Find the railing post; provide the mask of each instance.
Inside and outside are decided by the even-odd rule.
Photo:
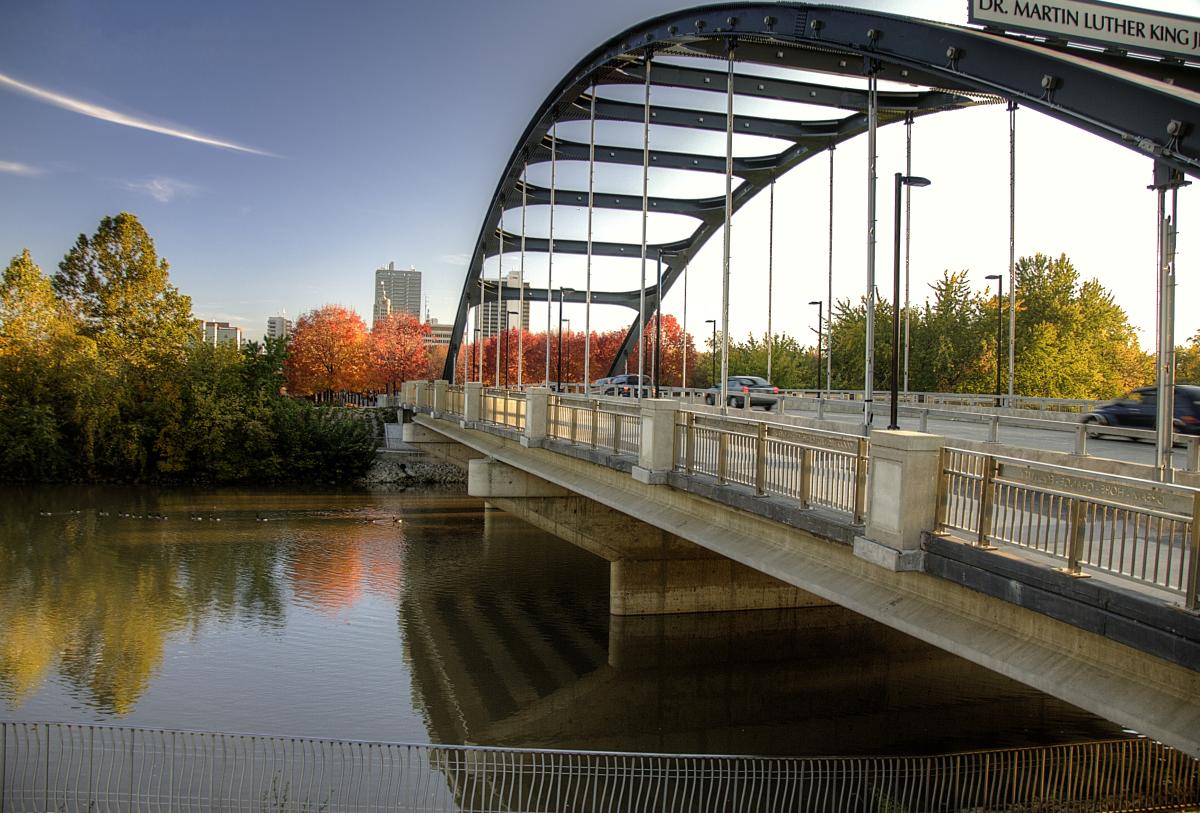
[[[983,467],[980,496],[980,505],[976,533],[976,546],[986,548],[991,547],[988,543],[988,538],[991,528],[994,498],[994,481],[996,462],[993,456],[988,455],[983,458]]]
[[[448,391],[449,383],[445,380],[436,380],[433,385],[433,413],[434,417],[440,417],[449,411]]]
[[[719,429],[718,434],[717,463],[717,477],[718,483],[723,484],[726,482],[727,469],[727,460],[729,444],[729,436],[727,431]]]
[[[1080,564],[1085,528],[1086,504],[1082,499],[1071,498],[1068,531],[1068,559],[1067,572],[1073,575],[1081,575]]]
[[[816,418],[819,420],[824,420],[824,415],[826,402],[824,398],[818,396],[817,401],[817,407]]]
[[[801,467],[800,476],[799,499],[801,508],[808,508],[810,503],[811,478],[813,450],[809,448],[803,448],[801,452]]]
[[[999,443],[999,415],[991,415],[989,422],[989,432],[988,441],[994,443]]]
[[[590,435],[590,445],[594,450],[597,446],[598,439],[599,409],[599,402],[594,399],[591,402],[591,409],[590,418],[591,422]]]
[[[570,409],[570,436],[572,444],[577,442],[577,419],[578,409],[573,406]]]
[[[1081,456],[1087,456],[1088,424],[1081,423],[1076,426],[1075,433],[1075,443],[1074,454]]]
[[[482,384],[478,382],[467,382],[464,386],[464,395],[463,420],[469,423],[479,422],[482,417],[483,397]]]
[[[755,450],[755,491],[758,496],[763,496],[766,492],[767,433],[766,422],[759,422],[757,426],[757,432]]]
[[[938,469],[937,498],[934,529],[934,533],[943,533],[945,528],[949,505],[949,474],[947,470],[947,452],[944,446],[939,452],[938,461]]]
[[[919,431],[923,433],[928,432],[929,409],[925,408],[921,408],[919,415]]]
[[[686,474],[690,475],[694,473],[695,453],[695,413],[689,411],[685,416],[686,434],[685,467]]]
[[[1190,524],[1189,545],[1189,554],[1190,558],[1185,596],[1185,605],[1188,610],[1200,610],[1200,492],[1193,494],[1192,511],[1192,519]]]
[[[613,418],[613,429],[612,448],[614,453],[620,453],[620,443],[622,424],[622,413],[611,413]]]
[[[525,428],[520,440],[522,445],[528,447],[540,446],[546,437],[550,390],[545,387],[532,387],[527,390],[525,408]]]
[[[1189,436],[1186,440],[1186,470],[1192,472],[1200,471],[1200,436]]]
[[[866,438],[858,438],[857,443],[857,448],[855,460],[855,483],[853,524],[861,524],[865,521],[867,492],[868,454],[868,442]]]
[[[640,410],[641,429],[638,453],[638,464],[631,469],[634,479],[647,484],[664,483],[666,476],[674,467],[674,439],[679,403],[675,399],[657,398],[642,399]]]

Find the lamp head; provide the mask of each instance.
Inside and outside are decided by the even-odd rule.
[[[811,305],[815,305],[820,306],[824,304],[823,301],[811,301],[807,304]]]
[[[997,274],[987,275],[984,279],[993,280],[1002,280],[1004,276]]]
[[[901,176],[901,183],[906,186],[917,187],[925,187],[930,186],[932,182],[926,178],[918,176]]]

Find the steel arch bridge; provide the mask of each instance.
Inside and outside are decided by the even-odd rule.
[[[651,259],[663,254],[662,294],[669,292],[693,257],[736,211],[786,172],[868,129],[870,92],[807,79],[812,73],[873,78],[913,89],[879,91],[874,105],[879,126],[926,114],[1003,101],[1036,110],[1154,159],[1160,166],[1197,177],[1200,171],[1200,64],[885,14],[805,3],[739,3],[701,6],[657,17],[618,34],[583,58],[541,103],[515,146],[486,209],[459,301],[443,378],[454,381],[470,309],[486,301],[519,299],[522,288],[482,280],[485,259],[516,250],[548,256],[552,275],[554,254]],[[556,238],[534,237],[501,228],[504,211],[525,205],[588,207],[589,190],[530,184],[527,168],[559,160],[593,162],[596,168],[626,165],[725,174],[726,156],[614,146],[557,138],[557,125],[577,120],[623,122],[725,133],[730,122],[707,106],[636,104],[600,96],[605,87],[643,84],[654,87],[827,107],[831,115],[814,121],[738,115],[732,117],[732,132],[780,139],[788,145],[774,154],[733,158],[730,173],[736,181],[727,210],[726,197],[675,198],[593,193],[590,204],[597,210],[667,213],[694,217],[699,223],[687,238],[661,243],[616,242]],[[608,373],[621,368],[659,302],[656,286],[614,291],[601,277],[591,292],[591,303],[631,307],[636,313]],[[585,291],[525,286],[525,301],[584,303]],[[804,71],[804,77],[778,78],[733,70],[736,64]],[[706,69],[670,57],[721,59],[721,70]]]

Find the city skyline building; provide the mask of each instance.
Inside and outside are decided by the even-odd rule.
[[[380,268],[375,271],[374,280],[374,301],[372,326],[393,312],[405,311],[421,319],[422,289],[421,273],[411,266],[407,269],[397,269],[394,262],[389,262],[387,268]]]
[[[430,327],[430,334],[425,338],[425,342],[429,347],[444,346],[449,346],[453,330],[453,323],[442,323],[438,319],[434,318],[428,320],[426,324]]]
[[[278,339],[285,338],[291,335],[294,326],[291,320],[282,315],[268,317],[266,330],[264,336],[268,339]]]
[[[481,312],[481,330],[483,336],[497,335],[506,328],[518,328],[517,316],[520,312],[520,328],[528,332],[531,299],[529,293],[529,286],[527,282],[523,309],[517,292],[520,286],[521,275],[519,271],[511,271],[506,275],[504,282],[505,292],[501,308],[497,309],[495,281],[489,281],[491,287],[486,287]]]
[[[242,329],[227,322],[200,320],[200,327],[204,342],[215,347],[220,344],[231,343],[239,349],[244,344]]]

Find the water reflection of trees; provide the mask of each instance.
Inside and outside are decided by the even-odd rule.
[[[102,709],[122,716],[132,709],[162,662],[166,638],[178,631],[198,632],[206,620],[234,621],[276,628],[283,625],[284,611],[277,576],[277,546],[259,544],[186,544],[189,530],[158,521],[103,518],[94,510],[42,518],[16,495],[0,497],[0,629],[0,695],[17,705],[35,691],[55,667],[71,689]]]

